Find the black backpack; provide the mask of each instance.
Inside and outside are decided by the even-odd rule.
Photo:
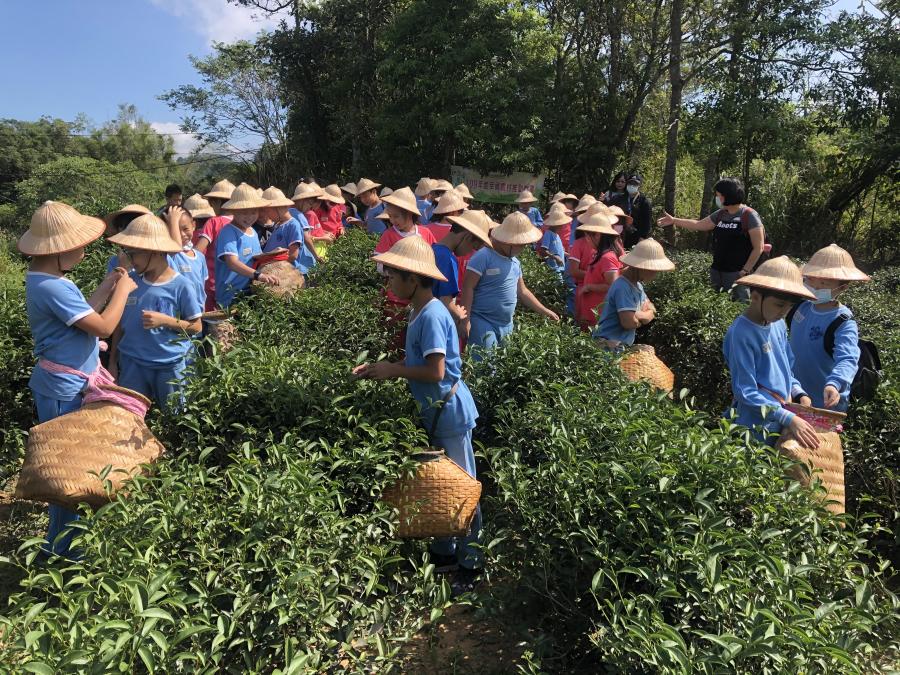
[[[860,353],[857,372],[851,385],[850,395],[851,399],[865,402],[873,399],[882,376],[882,364],[877,346],[871,341],[860,338],[858,342]],[[847,314],[841,312],[827,327],[823,337],[823,346],[827,354],[833,358],[836,331],[845,322],[852,318]],[[799,307],[799,303],[790,310],[785,319],[788,329],[790,330],[794,315]]]

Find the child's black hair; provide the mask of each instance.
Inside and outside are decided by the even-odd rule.
[[[714,191],[720,193],[723,197],[723,205],[736,205],[744,203],[746,197],[744,187],[741,181],[735,177],[726,177],[719,180],[714,187]]]
[[[435,280],[430,277],[404,270],[393,268],[396,272],[404,281],[407,280],[411,277],[415,277],[419,285],[425,288],[432,289]]]
[[[591,266],[597,263],[605,252],[609,250],[614,250],[616,240],[618,239],[619,235],[601,234],[601,237],[597,247],[595,255],[590,264]]]
[[[465,234],[470,232],[467,229],[457,223],[451,223],[451,228],[450,233],[455,234]]]
[[[122,232],[134,219],[143,214],[131,212],[126,212],[115,216],[112,221],[112,227],[118,232]]]
[[[177,184],[172,183],[168,185],[165,189],[165,198],[169,198],[175,195],[182,194],[182,188]]]

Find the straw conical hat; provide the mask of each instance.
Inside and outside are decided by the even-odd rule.
[[[871,278],[856,267],[851,255],[844,249],[835,244],[831,244],[815,253],[803,267],[801,271],[804,276],[841,281],[867,281]]]
[[[369,179],[364,177],[359,180],[355,187],[355,194],[359,195],[364,192],[380,187],[382,184],[373,181]]]
[[[320,199],[322,198],[323,190],[317,183],[304,183],[302,182],[297,185],[291,200],[296,202],[302,200],[311,198]]]
[[[617,217],[620,222],[629,224],[633,222],[633,217],[625,213],[623,209],[617,205],[613,205],[608,207],[610,213]]]
[[[484,211],[480,210],[468,210],[457,216],[449,216],[448,219],[451,223],[458,224],[469,232],[477,237],[487,246],[492,247],[489,234],[491,229],[496,225]]]
[[[437,205],[433,212],[436,216],[457,211],[465,210],[467,206],[462,196],[453,189],[447,191],[440,197]]]
[[[323,189],[322,199],[335,204],[344,204],[347,202],[342,195],[340,187],[336,184],[330,184]]]
[[[387,252],[374,256],[373,260],[385,266],[403,270],[429,277],[441,281],[448,281],[438,268],[432,247],[419,235],[411,235],[401,239],[390,248]]]
[[[255,190],[257,194],[258,197],[262,198],[262,196],[264,191],[262,188],[256,187]]]
[[[18,240],[18,248],[21,253],[31,256],[60,254],[80,248],[99,238],[105,230],[105,224],[101,219],[83,215],[72,207],[62,202],[46,201],[32,215],[29,228]]]
[[[583,195],[574,209],[573,212],[577,214],[585,211],[593,204],[597,202],[596,198],[589,194]]]
[[[459,183],[454,189],[465,199],[474,199],[474,198],[469,189],[465,183]]]
[[[572,200],[577,202],[579,200],[575,195],[559,191],[555,193],[550,201],[551,204],[555,204],[564,200]]]
[[[607,219],[610,225],[614,224],[618,221],[618,217],[612,213],[611,209],[602,202],[596,201],[588,207],[589,208],[577,217],[579,223],[586,223],[589,219],[595,215],[600,214],[604,215]]]
[[[754,288],[776,292],[811,300],[815,299],[815,295],[807,289],[803,283],[801,270],[786,256],[782,256],[768,260],[761,264],[754,273],[737,279],[736,283]]]
[[[620,258],[620,260],[623,264],[633,268],[651,271],[669,271],[675,269],[675,264],[667,258],[661,244],[654,239],[650,238],[641,241],[631,249],[631,251]]]
[[[449,181],[445,179],[433,179],[433,184],[432,191],[439,191],[444,192],[449,191],[454,189],[453,185]]]
[[[384,187],[383,187],[379,194],[380,197],[385,197],[392,194],[394,192],[392,188],[386,186]]]
[[[577,231],[586,232],[591,232],[610,235],[618,235],[619,233],[614,230],[612,225],[615,221],[611,223],[609,216],[603,213],[595,213],[582,224],[577,227]]]
[[[176,253],[182,250],[182,244],[172,239],[166,223],[153,214],[146,214],[136,218],[121,232],[109,238],[110,242],[118,244],[125,248],[136,249],[161,253]]]
[[[104,221],[109,225],[120,215],[125,214],[133,214],[140,215],[150,213],[152,213],[151,210],[144,206],[139,204],[129,204],[116,211],[108,214],[104,217]]]
[[[231,195],[235,188],[235,187],[231,182],[226,179],[224,179],[214,184],[209,192],[203,195],[206,199],[215,198],[227,200],[230,199]]]
[[[419,216],[421,215],[416,202],[415,196],[409,187],[405,187],[395,191],[390,195],[384,197],[385,202],[396,206]]]
[[[528,190],[524,190],[520,192],[515,201],[515,203],[520,204],[524,204],[537,202],[537,200],[532,193]]]
[[[386,221],[390,221],[390,217],[386,209],[379,214],[374,218],[376,219]]]
[[[542,235],[540,229],[536,228],[528,217],[523,213],[515,211],[504,218],[501,224],[491,232],[491,236],[496,240],[502,243],[513,245],[525,245],[534,243],[541,239]]]
[[[269,207],[290,207],[294,206],[293,201],[287,198],[279,188],[271,186],[262,192],[262,199],[266,201]]]
[[[205,218],[214,217],[215,214],[208,201],[199,194],[195,193],[183,201],[182,207],[190,214],[192,218]]]
[[[434,182],[429,177],[421,177],[418,182],[415,189],[414,196],[422,198],[429,194],[434,188]]]
[[[556,227],[570,224],[572,219],[564,210],[556,210],[552,209],[543,220],[544,225],[548,227]]]
[[[560,213],[570,216],[571,220],[572,211],[566,208],[562,202],[555,202],[551,207],[548,213],[550,215]]]
[[[357,193],[356,186],[353,182],[350,182],[340,187],[341,191],[342,191],[350,195],[355,197]]]
[[[267,202],[260,197],[256,189],[246,183],[242,183],[235,188],[230,199],[222,205],[222,210],[241,210],[258,209],[267,206]]]

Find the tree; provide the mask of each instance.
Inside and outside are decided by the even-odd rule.
[[[181,110],[189,113],[182,119],[181,130],[195,134],[202,145],[217,144],[234,148],[236,156],[243,150],[253,155],[258,166],[260,182],[275,182],[287,172],[287,111],[281,97],[278,80],[263,41],[257,42],[241,41],[233,44],[213,43],[214,53],[204,58],[190,57],[192,63],[204,82],[201,86],[183,85],[164,93],[159,97],[174,110]],[[251,148],[238,148],[236,144],[250,144]]]
[[[76,128],[74,124],[58,119],[44,117],[37,121],[31,122],[9,119],[0,120],[0,147],[4,148],[0,156],[0,202],[9,202],[14,200],[16,183],[26,178],[41,164],[76,152],[76,143],[72,134]]]
[[[129,162],[142,169],[155,169],[171,162],[174,155],[174,141],[169,137],[158,134],[147,121],[142,118],[134,105],[120,104],[117,118],[98,128],[91,129],[85,134],[77,139],[79,148],[78,154],[113,163]]]

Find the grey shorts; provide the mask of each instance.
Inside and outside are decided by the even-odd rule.
[[[735,286],[735,282],[741,276],[740,272],[724,272],[711,268],[710,271],[710,284],[717,292],[730,292],[733,299],[741,301],[749,302],[750,298],[750,291],[748,287],[744,286]]]

